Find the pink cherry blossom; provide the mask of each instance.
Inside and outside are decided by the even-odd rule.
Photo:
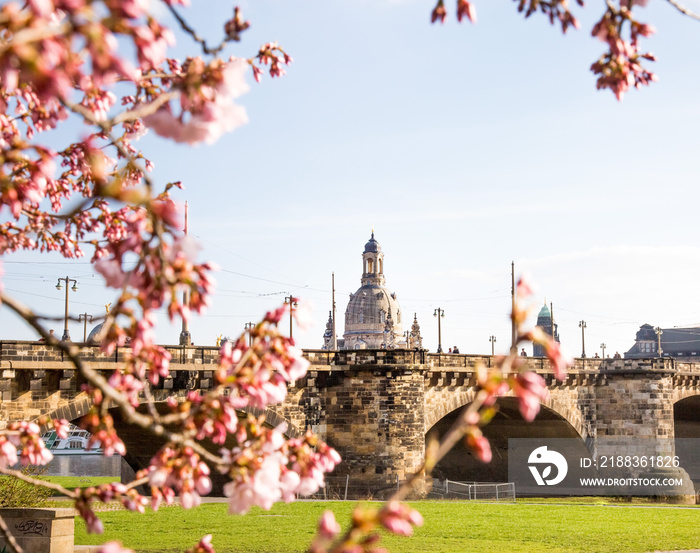
[[[96,271],[102,275],[105,280],[105,284],[109,287],[120,289],[123,287],[127,280],[127,275],[123,271],[120,263],[114,259],[103,258],[95,262],[94,267]]]
[[[492,458],[492,452],[487,438],[482,435],[478,429],[476,429],[467,435],[467,444],[475,454],[477,459],[484,463],[489,463]]]
[[[202,538],[198,544],[193,548],[188,550],[187,553],[216,553],[211,543],[212,539],[212,535],[208,534]]]
[[[472,3],[466,0],[458,0],[457,11],[457,18],[460,23],[462,21],[463,17],[467,17],[472,23],[476,23],[476,10]]]
[[[106,543],[97,549],[97,553],[135,553],[130,549],[122,548],[120,543],[116,541],[111,541]]]
[[[555,376],[558,380],[562,381],[566,379],[568,366],[573,365],[573,359],[564,351],[559,342],[557,342],[548,335],[544,333],[540,327],[536,327],[523,336],[523,339],[532,341],[543,346],[545,350],[545,354],[549,361]]]
[[[319,534],[326,539],[332,539],[341,532],[341,527],[337,522],[332,511],[324,511],[323,515],[319,521]]]
[[[540,402],[550,397],[544,380],[541,376],[531,371],[517,374],[512,380],[512,389],[518,399],[520,411],[524,419],[529,422],[534,420],[540,409]]]
[[[63,439],[67,439],[70,425],[69,421],[65,419],[54,419],[53,421],[54,429],[59,437]]]
[[[519,299],[527,298],[533,295],[535,291],[534,287],[531,282],[530,275],[526,273],[521,275],[516,285],[516,294]]]
[[[443,0],[438,0],[438,2],[431,14],[431,22],[434,23],[437,21],[440,21],[440,23],[444,23],[447,16],[447,12],[444,6]]]
[[[18,463],[17,449],[16,446],[5,437],[0,435],[0,467],[6,468],[11,467]]]
[[[379,516],[381,523],[386,529],[395,534],[405,536],[411,536],[413,533],[413,527],[423,525],[423,519],[419,512],[397,501],[389,501],[381,510]]]

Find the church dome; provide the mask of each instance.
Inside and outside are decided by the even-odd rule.
[[[381,247],[374,237],[374,232],[372,232],[371,239],[365,244],[364,253],[376,253],[381,252]]]
[[[543,318],[551,319],[551,313],[549,309],[546,304],[541,308],[541,309],[538,315],[538,319]]]
[[[92,329],[87,338],[87,342],[93,342],[100,343],[102,339],[101,333],[104,323],[100,323]]]
[[[363,260],[363,271],[361,281],[361,287],[350,297],[345,314],[344,349],[384,348],[395,347],[402,335],[402,321],[400,308],[396,295],[385,286],[383,252],[372,231],[371,239],[366,243],[362,256]]]
[[[382,333],[390,313],[395,325],[400,322],[400,308],[395,294],[391,293],[386,287],[380,286],[369,285],[360,287],[350,298],[346,310],[345,331],[361,331],[372,328]]]

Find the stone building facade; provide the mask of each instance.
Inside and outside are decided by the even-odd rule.
[[[639,359],[659,356],[659,343],[661,347],[661,356],[670,357],[689,362],[697,362],[700,357],[700,327],[672,328],[661,328],[661,336],[657,335],[656,329],[649,324],[643,324],[635,336],[635,344],[623,356],[628,359]]]
[[[554,322],[552,314],[550,310],[545,303],[538,315],[536,326],[541,328],[545,334],[552,337],[556,342],[560,342],[558,330],[558,325]],[[539,344],[533,344],[533,356],[538,357],[544,357],[545,355],[544,347]]]

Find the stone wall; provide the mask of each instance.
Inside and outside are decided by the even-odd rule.
[[[0,510],[0,514],[11,534],[25,553],[74,553],[74,523],[75,513],[73,509],[63,508],[58,509],[38,508],[5,508]],[[4,551],[6,547],[10,549],[4,539],[0,536],[0,550]]]

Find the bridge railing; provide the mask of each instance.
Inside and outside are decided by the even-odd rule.
[[[426,350],[406,349],[327,350],[306,349],[303,354],[314,366],[393,365],[422,365],[434,370],[473,369],[481,363],[490,368],[496,358],[491,355],[431,353]],[[572,371],[580,372],[660,371],[696,374],[700,371],[700,364],[682,362],[672,358],[614,359],[576,358]],[[38,362],[67,362],[63,351],[56,347],[37,341],[2,340],[0,344],[0,362],[11,361]],[[199,364],[206,365],[217,364],[220,348],[215,346],[193,346],[165,345],[164,348],[172,355],[171,364]],[[128,346],[119,347],[111,354],[104,353],[98,344],[77,344],[80,349],[80,356],[83,360],[98,362],[122,362],[131,350]],[[525,357],[521,359],[531,371],[550,371],[549,361],[542,357]]]
[[[41,342],[29,341],[16,341],[2,340],[0,344],[0,361],[62,362],[67,360],[63,351],[56,347]],[[163,346],[172,356],[171,362],[176,363],[215,364],[218,360],[220,347],[212,346],[191,346],[167,345]],[[79,357],[85,361],[104,362],[122,362],[131,350],[128,346],[117,347],[113,353],[107,354],[101,350],[99,344],[77,344],[80,350]]]

